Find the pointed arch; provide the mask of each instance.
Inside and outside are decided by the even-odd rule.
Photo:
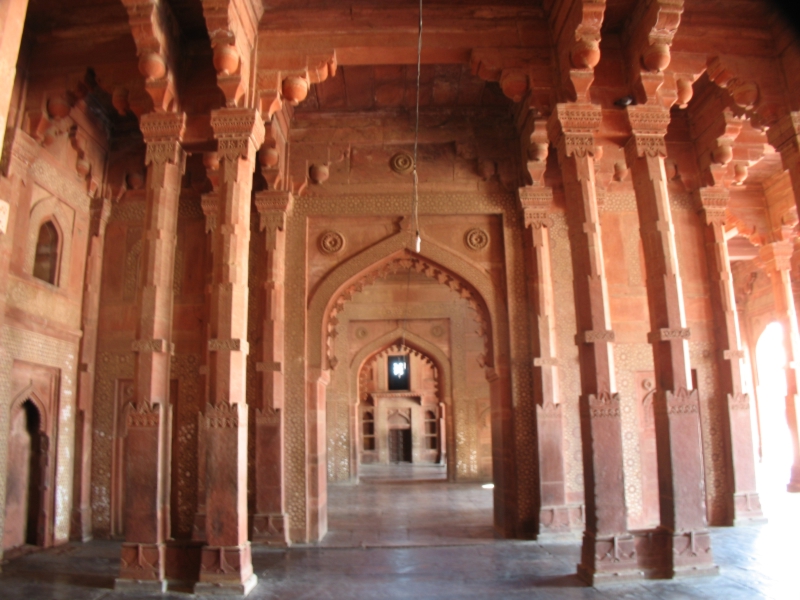
[[[476,309],[485,342],[484,362],[488,366],[494,366],[494,357],[499,354],[498,328],[505,316],[505,308],[495,292],[489,274],[483,269],[427,238],[423,238],[421,254],[414,251],[414,238],[407,232],[401,232],[357,254],[337,267],[325,277],[312,293],[308,301],[308,328],[309,334],[307,344],[309,367],[326,369],[336,367],[335,362],[331,365],[328,349],[333,338],[336,334],[336,316],[353,294],[382,277],[402,269],[413,268],[419,272],[436,279],[460,294]]]
[[[404,331],[399,327],[368,343],[359,350],[351,361],[348,369],[349,385],[350,390],[358,390],[358,378],[362,368],[371,359],[393,345],[399,343],[405,336],[405,346],[424,355],[433,362],[439,373],[440,385],[440,400],[449,406],[452,402],[452,368],[449,359],[439,347],[411,331]]]

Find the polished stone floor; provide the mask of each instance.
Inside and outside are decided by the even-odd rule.
[[[800,537],[800,494],[778,493],[765,499],[771,522],[766,525],[712,529],[714,554],[722,574],[716,577],[673,581],[649,581],[595,589],[584,587],[573,574],[579,557],[579,543],[541,544],[537,542],[494,540],[491,528],[491,491],[476,485],[441,482],[441,472],[431,468],[430,472],[374,471],[361,474],[365,478],[359,486],[330,486],[330,532],[322,544],[281,550],[254,547],[254,565],[260,581],[249,599],[443,599],[469,598],[596,599],[750,599],[798,600],[800,564],[797,541]],[[118,562],[119,542],[95,541],[85,544],[72,544],[26,555],[4,564],[0,582],[0,600],[107,600],[121,598],[167,598],[174,600],[190,598],[188,591],[177,588],[158,596],[119,595],[112,590]]]

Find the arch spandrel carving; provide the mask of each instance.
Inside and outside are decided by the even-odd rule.
[[[308,358],[310,367],[317,366],[327,359],[327,350],[329,339],[336,329],[335,316],[352,293],[375,281],[383,274],[409,267],[436,279],[462,294],[467,300],[471,297],[485,330],[486,348],[485,364],[491,366],[498,353],[498,323],[505,317],[505,307],[499,302],[488,273],[456,254],[427,239],[422,240],[422,252],[418,254],[412,250],[414,242],[413,237],[406,232],[401,232],[360,253],[338,267],[327,275],[310,298],[308,304],[308,330],[314,333],[308,337]],[[396,268],[390,265],[395,262],[399,263]]]

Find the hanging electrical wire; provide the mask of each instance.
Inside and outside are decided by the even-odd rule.
[[[413,196],[412,213],[415,230],[415,248],[418,254],[421,249],[421,240],[419,228],[418,213],[418,174],[417,170],[418,158],[419,124],[420,104],[421,70],[422,34],[423,29],[422,10],[422,0],[419,1],[419,16],[417,66],[416,89],[416,100],[415,129],[413,159]]]
[[[423,21],[422,13],[423,7],[422,0],[419,1],[419,14],[417,56],[416,93],[414,137],[413,162],[413,169],[412,173],[413,179],[412,222],[415,233],[415,250],[418,254],[421,250],[421,239],[419,227],[418,210],[419,203],[418,192],[418,172],[417,174],[420,110],[421,64]],[[409,299],[411,276],[411,270],[409,266],[406,289],[406,296],[402,324],[402,346],[405,347],[405,338]]]

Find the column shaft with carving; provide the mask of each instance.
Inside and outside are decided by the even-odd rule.
[[[688,348],[689,330],[686,326],[684,303],[664,163],[666,148],[664,137],[670,121],[669,110],[659,106],[628,106],[627,115],[633,134],[625,148],[626,159],[632,175],[637,204],[647,275],[646,283],[651,331],[648,338],[652,345],[656,375],[656,390],[654,398],[661,524],[669,536],[661,567],[672,574],[685,570],[714,570],[710,538],[706,525],[701,431],[697,390],[692,390]]]
[[[256,152],[264,138],[264,126],[259,113],[251,109],[228,108],[212,112],[211,123],[219,147],[220,171],[216,230],[212,238],[214,245],[211,302],[208,377],[208,404],[205,412],[206,474],[205,478],[206,544],[202,551],[200,581],[195,587],[196,593],[205,593],[223,588],[236,593],[248,593],[258,580],[253,573],[250,546],[247,534],[247,447],[248,413],[245,398],[247,344],[248,288],[251,191]]]
[[[727,402],[727,419],[725,423],[725,438],[726,462],[732,475],[732,489],[729,498],[729,513],[734,524],[764,518],[756,486],[755,459],[751,422],[750,400],[743,388],[742,362],[744,355],[741,346],[732,275],[725,234],[725,213],[729,198],[729,191],[722,186],[700,188],[698,193],[705,223],[705,240],[708,269],[711,279],[711,300],[715,323],[720,383]]]
[[[558,361],[556,355],[555,302],[554,298],[549,229],[553,224],[548,212],[552,204],[552,190],[543,186],[533,186],[519,189],[519,198],[524,211],[525,223],[531,233],[530,279],[529,289],[533,311],[534,385],[534,395],[537,405],[537,431],[538,435],[540,492],[539,534],[568,532],[582,526],[579,507],[575,512],[566,503],[565,473],[563,453],[563,419],[558,377]]]
[[[625,502],[620,401],[615,389],[613,350],[614,334],[611,327],[594,169],[594,134],[599,128],[602,117],[600,107],[592,104],[559,104],[550,119],[548,127],[551,139],[558,148],[567,206],[573,265],[582,395],[580,401],[586,511],[586,528],[584,533],[581,562],[578,566],[578,576],[591,583],[609,579],[617,580],[641,577],[636,565],[634,541],[627,529],[627,511]]]
[[[86,541],[92,538],[90,497],[91,486],[92,423],[95,371],[101,279],[105,232],[111,209],[111,200],[103,198],[97,198],[92,201],[91,234],[85,272],[82,312],[82,334],[80,352],[80,363],[75,441],[75,466],[73,476],[73,504],[71,526],[71,538],[75,540]]]
[[[173,280],[179,196],[185,159],[181,141],[185,126],[185,114],[151,113],[141,117],[140,124],[147,147],[146,162],[148,166],[145,222],[141,260],[141,286],[138,299],[139,317],[137,337],[132,346],[135,356],[134,383],[134,403],[126,419],[127,430],[125,442],[125,507],[124,522],[126,541],[122,544],[120,576],[116,586],[126,588],[145,580],[162,589],[165,585],[165,542],[169,535],[170,427],[170,368],[172,345]]]
[[[800,388],[800,364],[800,340],[798,336],[798,320],[793,299],[790,275],[791,267],[790,262],[793,250],[791,242],[774,242],[761,247],[760,257],[771,279],[775,306],[775,313],[783,329],[784,337],[784,346],[787,364],[786,369],[787,390],[786,403],[786,415],[792,443],[793,459],[787,490],[791,492],[800,492],[800,413],[800,400],[797,393]]]
[[[264,288],[261,362],[256,365],[262,376],[262,389],[261,406],[255,410],[256,423],[255,428],[256,442],[255,513],[253,517],[253,540],[273,545],[288,545],[290,540],[288,516],[285,511],[284,464],[284,335],[285,229],[287,214],[291,211],[292,197],[291,192],[266,191],[256,194],[256,204],[260,217],[260,228],[265,230],[266,243]]]

